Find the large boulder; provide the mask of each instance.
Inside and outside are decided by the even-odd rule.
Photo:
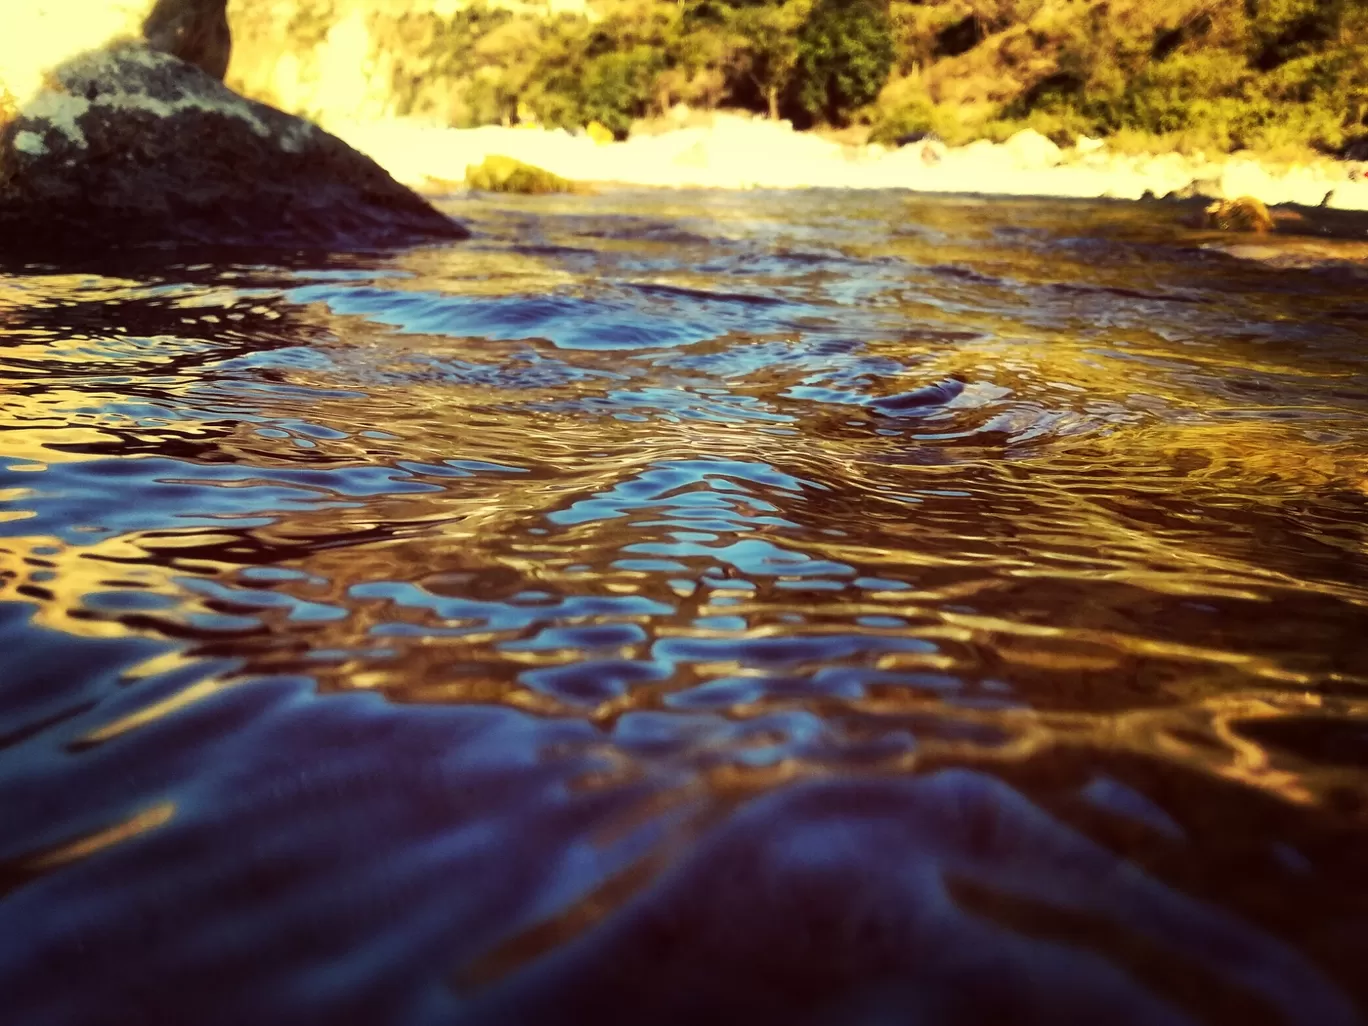
[[[338,248],[381,247],[431,239],[463,238],[469,233],[391,177],[378,164],[311,123],[235,94],[219,80],[228,58],[224,0],[105,0],[101,32],[113,32],[112,40],[67,57],[35,77],[30,58],[0,70],[0,255],[19,256],[54,249],[98,249],[137,244],[214,244]],[[0,61],[15,51],[0,49]],[[46,53],[61,49],[48,42]]]

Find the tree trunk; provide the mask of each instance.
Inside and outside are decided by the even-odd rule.
[[[771,85],[767,91],[767,95],[769,110],[769,119],[776,121],[779,119],[779,91],[777,86]]]

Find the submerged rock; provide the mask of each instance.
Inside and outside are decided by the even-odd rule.
[[[467,166],[465,183],[470,189],[479,191],[536,195],[541,194],[575,192],[578,187],[572,182],[544,169],[501,155],[489,155],[481,164]]]
[[[159,243],[310,246],[326,248],[386,246],[430,239],[466,237],[465,230],[394,179],[375,162],[309,122],[239,96],[206,71],[140,42],[122,41],[69,59],[46,75],[43,87],[0,127],[0,254],[21,255],[45,250]],[[171,45],[216,67],[222,55],[188,29],[199,22],[171,20],[160,24]],[[158,4],[156,11],[188,10],[198,0]]]

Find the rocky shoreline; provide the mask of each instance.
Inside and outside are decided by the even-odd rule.
[[[1102,140],[1084,140],[1064,150],[1036,132],[1024,131],[1001,144],[984,141],[952,149],[935,140],[920,140],[898,148],[846,145],[819,135],[795,131],[786,123],[719,113],[685,124],[665,125],[619,142],[596,142],[589,134],[524,127],[445,128],[403,119],[328,124],[328,128],[384,166],[396,179],[428,193],[450,192],[464,180],[466,167],[494,155],[512,157],[577,182],[630,186],[739,189],[842,188],[1026,197],[1139,199],[1146,198],[1230,200],[1249,196],[1268,204],[1355,211],[1368,211],[1368,177],[1360,174],[1361,165],[1327,158],[1294,166],[1278,166],[1247,154],[1192,157],[1176,153],[1137,156],[1112,152]]]

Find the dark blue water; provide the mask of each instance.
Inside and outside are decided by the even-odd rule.
[[[469,243],[384,256],[124,255],[102,267],[10,267],[0,286],[0,1022],[18,1024],[846,1024],[1362,1023],[1368,935],[1368,277],[1349,248],[1243,247],[1183,228],[1163,207],[701,191],[451,203],[478,236]]]

